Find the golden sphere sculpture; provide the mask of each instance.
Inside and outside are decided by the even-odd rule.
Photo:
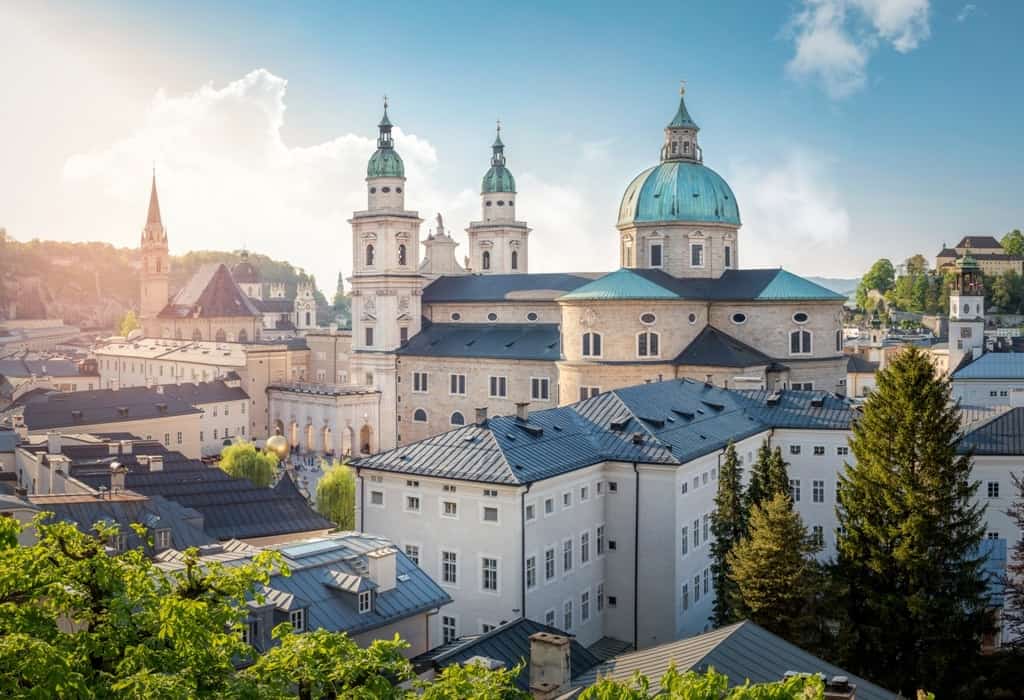
[[[287,439],[283,435],[275,434],[266,441],[265,450],[270,453],[275,454],[280,462],[284,462],[287,458],[290,450]]]

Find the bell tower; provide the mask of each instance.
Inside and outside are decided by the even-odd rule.
[[[501,125],[499,120],[495,140],[492,146],[491,166],[483,178],[481,189],[482,220],[471,222],[467,230],[469,241],[469,264],[472,272],[480,274],[509,274],[526,273],[528,269],[528,238],[530,230],[525,222],[516,220],[515,205],[517,198],[515,180],[506,166],[505,147],[500,136]]]
[[[976,260],[967,251],[956,263],[956,275],[949,299],[949,373],[954,372],[963,361],[979,357],[984,351],[984,287],[982,273]]]
[[[145,321],[154,319],[167,304],[169,296],[169,257],[167,235],[161,219],[154,171],[152,180],[150,201],[145,225],[141,234],[140,251],[141,262],[140,273],[140,315],[147,333],[152,336],[156,331],[155,323],[146,324]]]

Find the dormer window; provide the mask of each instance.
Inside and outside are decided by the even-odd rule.
[[[154,534],[154,545],[157,550],[169,549],[171,546],[171,530],[163,528],[161,529],[157,529]]]
[[[301,633],[306,630],[305,609],[297,609],[299,610],[290,611],[289,616],[289,620],[294,633]]]
[[[365,614],[372,611],[372,591],[366,591],[358,593],[358,610],[359,614]]]

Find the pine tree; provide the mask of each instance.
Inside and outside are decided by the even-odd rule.
[[[814,557],[818,547],[809,536],[800,516],[794,510],[789,495],[776,493],[750,512],[750,533],[728,555],[729,574],[732,584],[730,605],[737,619],[746,618],[797,644],[804,643],[813,623],[814,597],[820,582],[819,567]]]
[[[712,569],[716,594],[714,603],[712,620],[717,627],[735,621],[729,604],[730,598],[729,591],[732,587],[729,577],[728,555],[740,541],[746,532],[746,520],[747,514],[744,502],[742,487],[742,471],[734,444],[730,442],[727,447],[718,474],[718,488],[715,500],[715,509],[711,517],[711,528],[714,538],[711,545]]]
[[[786,495],[790,495],[790,482],[788,474],[788,463],[784,461],[780,447],[776,446],[773,451],[768,464],[767,492],[768,498],[780,493]]]
[[[1013,545],[1007,566],[1007,574],[1004,584],[1006,597],[1002,615],[1005,632],[1004,637],[1011,645],[1019,650],[1024,650],[1024,539],[1018,537]],[[1013,474],[1012,479],[1018,496],[1006,512],[1019,530],[1024,530],[1024,480]]]
[[[905,349],[878,375],[877,386],[866,401],[861,419],[854,422],[850,447],[857,462],[840,475],[838,556],[834,570],[836,582],[846,594],[839,633],[844,664],[851,670],[908,696],[919,686],[947,689],[951,693],[969,676],[978,654],[979,639],[989,625],[985,596],[986,585],[979,548],[983,531],[983,508],[973,501],[978,484],[970,479],[971,457],[957,454],[960,424],[958,407],[950,401],[950,381],[937,377],[926,355],[913,347]]]
[[[746,493],[745,508],[748,514],[753,508],[765,500],[769,492],[769,469],[771,457],[771,448],[766,438],[758,449],[757,458],[751,469],[751,474]]]

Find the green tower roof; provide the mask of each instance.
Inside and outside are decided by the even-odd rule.
[[[667,128],[690,128],[697,129],[699,128],[690,115],[685,104],[684,89],[680,89],[680,100],[677,112],[672,120],[667,126]]]
[[[481,194],[501,192],[515,193],[515,180],[511,173],[505,166],[504,145],[500,137],[500,122],[498,123],[496,137],[492,147],[491,167],[482,179]]]
[[[387,101],[385,100],[383,116],[379,124],[379,133],[376,150],[369,160],[366,173],[368,178],[385,177],[404,177],[404,163],[395,149],[391,132],[392,126],[387,113]]]

